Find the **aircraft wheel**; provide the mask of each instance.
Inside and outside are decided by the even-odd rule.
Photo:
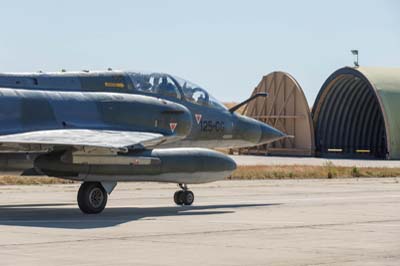
[[[193,192],[189,191],[183,191],[182,196],[183,204],[186,205],[192,205],[192,204],[194,201],[194,196]]]
[[[103,187],[100,182],[84,182],[80,187],[77,198],[79,208],[83,213],[90,214],[95,214],[99,213],[103,211],[106,205],[108,197],[107,193]]]
[[[174,194],[174,200],[175,204],[179,205],[183,205],[184,204],[182,194],[183,196],[184,191],[180,190],[181,191],[176,191]]]

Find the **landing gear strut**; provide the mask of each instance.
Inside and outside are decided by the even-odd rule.
[[[83,213],[90,214],[95,214],[99,213],[103,211],[106,205],[108,197],[107,193],[103,186],[100,182],[84,182],[80,187],[77,198],[78,204],[80,209]]]
[[[178,205],[190,205],[193,203],[194,199],[194,193],[189,190],[188,189],[186,184],[179,184],[179,188],[180,186],[181,190],[176,191],[174,195],[174,202]]]

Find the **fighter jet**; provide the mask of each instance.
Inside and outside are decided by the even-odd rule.
[[[234,113],[237,109],[257,97],[265,97],[266,95],[255,95],[247,100],[229,109],[214,98],[203,88],[188,81],[168,74],[160,73],[110,71],[100,72],[24,73],[0,74],[0,149],[5,157],[13,152],[23,153],[33,158],[31,167],[21,169],[25,175],[35,174],[80,181],[82,182],[77,197],[79,207],[83,213],[92,214],[103,212],[109,196],[119,181],[169,182],[178,184],[180,188],[174,195],[174,202],[179,205],[192,205],[195,195],[189,190],[188,185],[222,180],[236,169],[236,163],[229,157],[212,149],[252,146],[271,142],[286,137],[284,133],[262,122]]]

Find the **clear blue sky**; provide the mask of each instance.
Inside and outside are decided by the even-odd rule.
[[[311,106],[323,81],[335,70],[346,65],[352,65],[351,49],[360,49],[360,64],[366,66],[400,66],[400,0],[372,1],[368,0],[302,1],[213,1],[209,0],[195,1],[154,1],[150,0],[134,1],[53,1],[22,1],[14,0],[1,2],[0,71],[56,71],[64,68],[68,70],[95,69],[105,69],[110,66],[115,69],[161,71],[170,73],[186,78],[202,85],[218,98],[225,101],[239,101],[248,97],[263,75],[276,70],[283,70],[292,74],[302,86]]]

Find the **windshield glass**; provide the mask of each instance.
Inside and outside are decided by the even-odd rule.
[[[178,88],[179,85],[171,76],[163,74],[153,73],[149,74],[137,73],[131,73],[130,76],[134,86],[136,90],[146,93],[151,93],[158,94],[163,96],[181,99],[181,94]]]
[[[198,105],[207,106],[215,108],[227,110],[225,106],[216,99],[209,94],[206,90],[199,86],[184,79],[166,74],[158,73],[130,73],[129,75],[131,79],[135,89],[141,92],[147,93],[151,93],[174,98],[182,99],[181,91],[183,94],[185,99],[190,102]]]
[[[186,100],[195,104],[217,108],[226,110],[227,108],[204,89],[198,85],[195,84],[191,82],[178,77],[174,76],[174,80],[179,84],[182,91]]]

